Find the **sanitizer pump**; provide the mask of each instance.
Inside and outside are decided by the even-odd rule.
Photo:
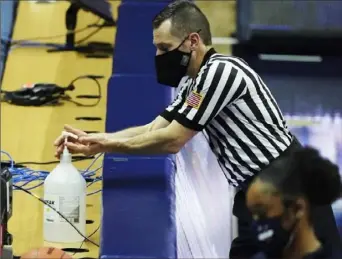
[[[83,241],[86,234],[86,181],[77,169],[73,165],[71,162],[71,156],[66,146],[65,147],[59,163],[55,169],[48,175],[44,183],[44,200],[64,216],[70,222],[68,222],[55,211],[47,205],[44,206],[44,240],[48,242],[68,243],[81,242]],[[79,229],[79,234],[75,228]],[[67,140],[67,135],[64,139]],[[70,221],[73,225],[71,227]]]

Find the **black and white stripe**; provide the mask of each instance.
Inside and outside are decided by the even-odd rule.
[[[237,186],[267,166],[270,162],[276,158],[290,145],[292,138],[282,114],[275,100],[267,87],[258,74],[254,71],[241,59],[217,54],[213,54],[201,69],[196,79],[192,80],[187,77],[182,80],[178,95],[175,100],[165,111],[162,116],[170,121],[176,120],[186,127],[199,131],[203,129],[211,147],[216,156],[230,183]],[[192,107],[185,100],[192,90],[203,97],[200,107]]]

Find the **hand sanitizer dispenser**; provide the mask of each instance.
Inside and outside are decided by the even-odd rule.
[[[86,236],[86,181],[79,171],[75,168],[71,162],[71,155],[66,147],[65,147],[59,163],[56,167],[47,177],[44,183],[44,198],[45,202],[52,206],[74,225],[74,227],[56,212],[47,205],[44,206],[44,240],[48,242],[68,243],[81,242],[84,240],[84,236]],[[84,235],[82,236],[74,229],[76,228]]]

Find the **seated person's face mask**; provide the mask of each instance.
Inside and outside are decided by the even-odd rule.
[[[257,220],[254,220],[253,225],[254,230],[261,249],[266,255],[270,259],[281,259],[284,251],[287,248],[292,244],[294,237],[294,231],[297,225],[297,220],[295,216],[291,217],[289,215],[294,212],[287,205],[283,213],[283,214],[276,217],[266,218],[261,218]],[[284,227],[284,222],[287,221],[287,228]]]

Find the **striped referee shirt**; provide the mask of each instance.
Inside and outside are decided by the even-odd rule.
[[[276,102],[268,88],[256,72],[251,69],[243,60],[238,58],[217,54],[214,49],[210,49],[206,55],[196,78],[184,77],[180,82],[176,98],[166,109],[161,116],[170,122],[175,120],[184,126],[197,131],[203,130],[211,148],[215,155],[230,184],[241,188],[246,180],[250,180],[254,175],[266,167],[269,163],[280,155],[291,143],[293,138],[288,128],[281,112]]]

